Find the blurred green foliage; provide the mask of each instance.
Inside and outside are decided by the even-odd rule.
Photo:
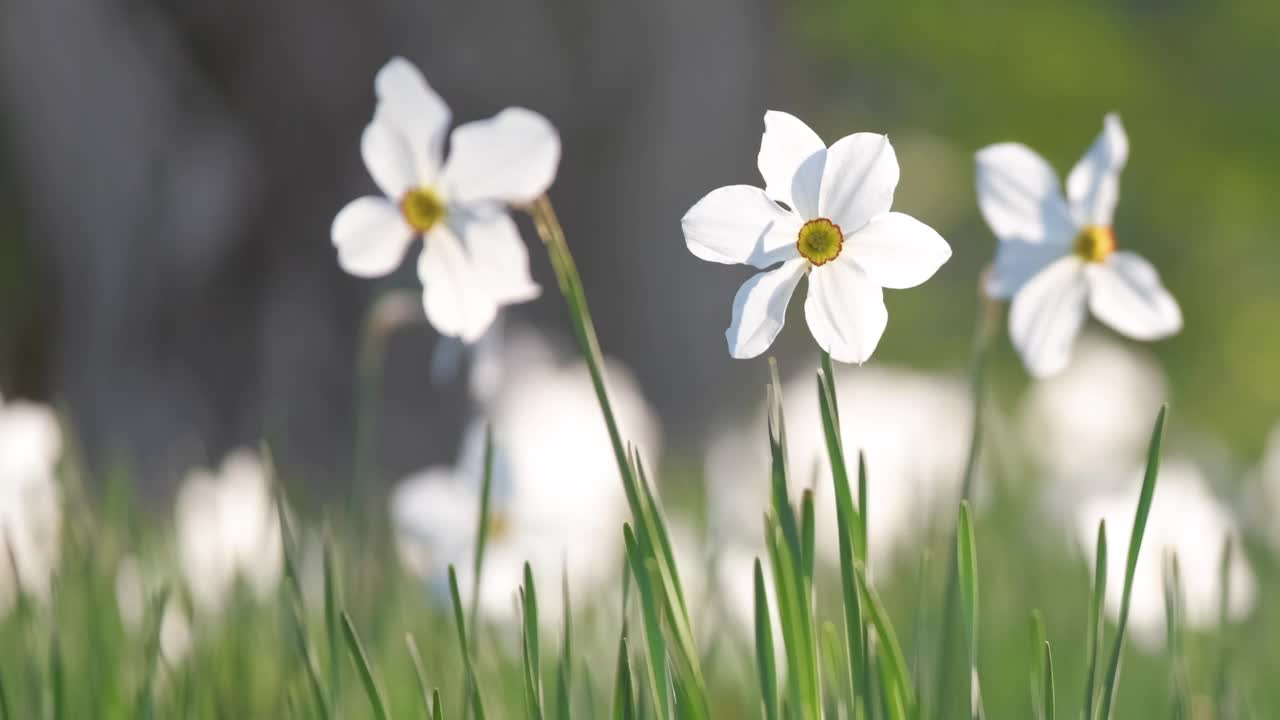
[[[972,153],[990,143],[1016,139],[1038,150],[1064,176],[1099,132],[1104,113],[1118,111],[1126,124],[1132,148],[1116,219],[1118,242],[1151,258],[1182,305],[1186,327],[1180,335],[1152,348],[1171,374],[1175,416],[1221,434],[1238,452],[1255,453],[1280,415],[1280,387],[1271,380],[1280,363],[1280,212],[1274,200],[1280,181],[1280,84],[1275,78],[1280,5],[1266,0],[1082,2],[901,3],[890,0],[804,0],[790,6],[782,100],[814,123],[828,140],[859,129],[889,132],[904,158],[897,206],[932,223],[950,240],[956,255],[935,280],[912,292],[888,294],[892,321],[878,357],[934,367],[954,367],[964,353],[973,310],[972,298],[978,272],[990,258],[996,243],[979,216],[973,192]],[[1006,357],[1009,376],[1017,382],[1021,371]]]

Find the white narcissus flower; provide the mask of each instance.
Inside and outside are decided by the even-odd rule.
[[[862,363],[871,356],[888,322],[882,288],[911,288],[928,280],[951,255],[950,247],[932,228],[905,214],[889,211],[900,175],[896,155],[886,135],[856,132],[827,147],[816,133],[796,117],[769,110],[757,163],[766,189],[739,184],[714,190],[692,207],[681,220],[688,249],[702,260],[730,264],[747,264],[764,271],[748,279],[734,298],[731,324],[726,333],[731,356],[750,359],[766,351],[782,328],[790,299],[802,276],[810,279],[804,315],[818,345],[838,361]]]
[[[1135,253],[1118,249],[1112,223],[1118,196],[1119,178],[1128,158],[1129,142],[1118,115],[1107,114],[1101,134],[1068,176],[1065,199],[1055,171],[1041,156],[1020,143],[1001,143],[984,148],[976,154],[976,185],[981,212],[1000,242],[987,290],[994,299],[1012,299],[1009,324],[1011,337],[1029,372],[1036,377],[1050,376],[1067,365],[1073,343],[1089,311],[1102,322],[1126,336],[1140,340],[1157,340],[1177,333],[1183,324],[1179,305],[1162,284],[1153,265]]]
[[[438,332],[472,342],[481,336],[501,306],[531,300],[541,292],[530,276],[527,250],[506,207],[529,203],[545,192],[555,178],[561,150],[557,130],[542,116],[524,108],[508,108],[489,119],[462,124],[451,133],[449,158],[444,159],[444,143],[451,119],[450,109],[409,61],[395,57],[378,72],[375,82],[377,105],[373,120],[363,133],[361,148],[366,168],[384,195],[360,197],[343,208],[334,219],[331,234],[343,270],[361,277],[380,277],[397,269],[415,238],[425,242],[417,264],[426,315]]]
[[[278,513],[266,470],[254,452],[241,449],[228,454],[217,473],[200,468],[189,473],[177,496],[175,519],[179,561],[197,609],[216,613],[224,606],[237,581],[243,579],[261,597],[276,587],[283,568],[283,547]]]
[[[1185,460],[1174,459],[1162,464],[1154,493],[1134,575],[1128,625],[1135,639],[1148,650],[1158,650],[1165,642],[1164,567],[1169,552],[1178,556],[1185,603],[1183,620],[1190,629],[1215,627],[1221,616],[1221,559],[1224,542],[1230,538],[1235,544],[1228,573],[1231,588],[1226,615],[1232,620],[1240,620],[1250,612],[1257,600],[1258,586],[1241,545],[1236,519],[1206,488],[1203,476],[1197,465]],[[1108,553],[1106,588],[1106,609],[1114,621],[1118,616],[1122,600],[1128,548],[1142,479],[1141,471],[1134,473],[1132,484],[1122,492],[1097,495],[1080,505],[1076,518],[1077,538],[1090,563],[1094,562],[1098,522],[1105,519]]]
[[[62,434],[55,413],[46,406],[23,401],[6,403],[0,398],[0,614],[7,612],[21,592],[43,600],[49,595],[51,576],[59,562],[62,512],[60,495],[55,472],[62,449]]]
[[[553,623],[560,619],[560,574],[566,570],[575,606],[596,602],[601,588],[613,586],[622,552],[621,528],[629,511],[602,417],[586,367],[580,361],[566,366],[551,361],[547,364],[511,363],[496,394],[488,400],[494,433],[494,477],[483,572],[478,608],[486,620],[504,622],[515,619],[512,597],[522,581],[523,564],[529,561],[538,585],[551,590],[539,593],[540,615]],[[456,566],[462,594],[469,603],[482,481],[484,432],[478,424],[467,432],[457,467],[434,467],[404,480],[391,494],[390,509],[398,551],[407,568],[437,590],[445,590],[447,565]],[[660,454],[661,430],[633,379],[619,364],[608,365],[609,394],[626,437],[652,458]],[[542,357],[539,350],[525,359]]]

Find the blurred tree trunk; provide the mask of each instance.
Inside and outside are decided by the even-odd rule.
[[[722,183],[751,181],[771,68],[773,9],[763,0],[623,2],[498,0],[345,2],[334,0],[163,2],[152,0],[0,0],[0,119],[49,317],[47,358],[52,396],[67,406],[95,463],[128,462],[154,487],[171,485],[176,471],[268,434],[284,464],[327,484],[345,482],[353,442],[354,364],[363,309],[376,289],[415,282],[411,268],[381,285],[344,276],[335,263],[327,230],[342,203],[373,188],[359,160],[359,132],[372,114],[372,75],[394,53],[416,61],[464,122],[512,105],[532,106],[552,118],[564,134],[565,158],[554,193],[581,265],[606,349],[632,365],[675,436],[700,425],[731,372],[722,337],[738,275],[714,271],[686,254],[678,218],[704,192]],[[378,441],[381,468],[389,478],[427,462],[449,460],[467,412],[461,389],[431,387],[426,376],[434,333],[420,327],[397,338],[389,359]],[[549,292],[516,315],[568,332],[546,261],[534,247],[535,271]]]

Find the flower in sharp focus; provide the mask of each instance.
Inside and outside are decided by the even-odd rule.
[[[177,495],[175,519],[179,561],[196,606],[200,610],[217,612],[224,606],[238,581],[244,580],[260,597],[275,588],[283,570],[282,543],[278,513],[266,470],[255,453],[242,449],[228,454],[217,473],[201,468],[189,473]]]
[[[52,574],[59,560],[62,511],[56,476],[56,466],[62,451],[62,433],[54,412],[46,406],[20,401],[6,403],[0,398],[0,614],[7,612],[21,592],[42,599],[48,596]]]
[[[805,303],[806,321],[818,345],[842,362],[863,362],[871,356],[888,322],[882,288],[911,288],[928,280],[951,255],[950,247],[933,229],[908,215],[889,211],[900,175],[897,159],[887,136],[870,133],[851,134],[829,147],[801,120],[780,111],[766,112],[758,164],[766,188],[738,185],[714,189],[687,212],[681,223],[689,250],[700,259],[727,264],[747,264],[764,271],[746,280],[734,299],[731,324],[726,333],[731,356],[739,358],[757,357],[770,346],[783,325],[789,300],[801,278],[808,276],[809,287]]]
[[[904,369],[870,366],[858,370],[836,368],[843,447],[854,468],[858,450],[864,450],[868,469],[869,541],[873,565],[892,559],[897,548],[920,539],[937,512],[952,513],[967,449],[971,410],[964,384],[958,380]],[[770,462],[764,407],[760,407],[743,423],[712,439],[705,461],[711,531],[722,542],[758,543],[761,513],[770,503]],[[789,491],[797,498],[805,488],[815,487],[818,556],[832,563],[838,562],[833,485],[815,382],[808,373],[784,383],[783,394],[787,439]],[[849,479],[856,499],[856,476]]]
[[[622,553],[621,528],[629,513],[612,451],[586,367],[579,361],[565,366],[551,360],[545,364],[513,363],[487,407],[494,431],[494,475],[478,609],[488,620],[502,622],[514,619],[512,596],[522,581],[523,563],[529,561],[539,587],[540,615],[555,623],[559,618],[561,573],[566,571],[575,607],[596,602],[600,589],[613,587]],[[457,466],[431,468],[402,482],[392,493],[390,511],[401,559],[410,571],[424,578],[433,589],[445,591],[448,565],[455,565],[463,598],[469,603],[482,484],[484,431],[478,423],[467,431]],[[652,459],[660,454],[661,432],[655,418],[626,369],[608,362],[610,396],[625,436]]]
[[[1231,587],[1227,616],[1236,621],[1247,615],[1256,602],[1257,584],[1243,551],[1235,518],[1206,488],[1201,470],[1191,462],[1176,459],[1162,463],[1134,576],[1128,627],[1137,641],[1149,650],[1158,650],[1165,642],[1164,578],[1166,558],[1171,551],[1180,564],[1184,605],[1183,622],[1190,628],[1212,628],[1218,623],[1221,611],[1221,552],[1228,537],[1236,544],[1228,574]],[[1135,471],[1132,483],[1122,492],[1096,495],[1080,505],[1076,518],[1077,538],[1090,563],[1094,560],[1098,522],[1105,519],[1108,551],[1105,608],[1114,621],[1119,615],[1126,569],[1125,560],[1143,473]]]
[[[1112,329],[1137,340],[1157,340],[1177,333],[1183,324],[1180,308],[1148,261],[1133,252],[1118,249],[1113,224],[1120,174],[1128,159],[1129,141],[1118,115],[1108,114],[1100,136],[1068,175],[1065,199],[1054,169],[1039,155],[1021,143],[1001,143],[984,148],[976,154],[976,185],[981,212],[1000,242],[987,290],[992,297],[1012,300],[1009,324],[1011,337],[1029,372],[1038,378],[1054,374],[1068,364],[1071,347],[1084,322],[1087,310]]]
[[[462,124],[451,133],[449,158],[444,158],[445,136],[451,122],[451,111],[411,62],[395,57],[380,70],[375,79],[377,104],[373,120],[363,133],[361,148],[365,165],[383,195],[357,198],[342,209],[334,219],[331,234],[343,270],[361,277],[381,277],[396,269],[417,237],[424,241],[417,268],[423,288],[423,302],[428,319],[440,333],[472,342],[484,332],[502,306],[534,299],[540,290],[530,277],[527,250],[506,207],[528,203],[546,191],[554,179],[560,156],[558,131],[542,116],[524,108],[508,108],[489,119]]]

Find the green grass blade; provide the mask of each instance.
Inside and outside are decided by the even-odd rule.
[[[801,555],[802,575],[807,585],[812,587],[814,580],[815,550],[816,538],[816,522],[813,491],[807,488],[803,493],[801,503]]]
[[[572,710],[572,673],[573,669],[572,612],[567,569],[565,567],[562,577],[561,589],[563,601],[562,638],[561,652],[558,667],[556,719],[561,720],[569,720]]]
[[[340,707],[341,669],[340,654],[340,606],[341,602],[334,547],[330,536],[326,533],[323,547],[324,599],[325,620],[329,659],[329,674],[328,701],[331,708]]]
[[[530,565],[526,562],[524,566],[524,582],[519,591],[519,596],[522,613],[522,643],[526,707],[528,715],[532,720],[543,720],[542,700],[542,688],[540,664],[540,646],[538,626],[538,609],[535,586]]]
[[[443,705],[440,693],[438,689],[434,689],[432,692],[431,701],[431,714],[432,720],[443,720],[444,716],[443,711]]]
[[[637,716],[636,706],[628,648],[624,629],[623,635],[620,637],[616,667],[614,693],[612,707],[612,715],[615,720],[635,720]]]
[[[1133,581],[1159,470],[1160,450],[1167,407],[1162,407],[1155,422],[1147,457],[1146,469],[1137,507],[1128,552],[1120,613],[1118,617],[1116,635],[1104,681],[1096,720],[1110,720],[1114,695],[1118,681],[1125,632],[1130,606]]]
[[[1049,642],[1045,641],[1043,645],[1043,655],[1042,664],[1044,668],[1044,684],[1043,688],[1044,706],[1044,714],[1045,720],[1055,720],[1056,714],[1056,704],[1054,674],[1051,650]]]
[[[389,716],[383,695],[377,684],[375,676],[362,643],[349,616],[345,611],[340,614],[343,632],[351,658],[356,667],[365,689],[376,720],[388,720]]]
[[[961,500],[957,529],[957,568],[961,600],[964,613],[964,628],[969,655],[971,676],[976,679],[978,670],[978,628],[979,618],[977,564],[974,533],[968,500]],[[970,683],[970,697],[971,717],[976,719],[981,702],[977,680]]]
[[[62,645],[57,629],[55,627],[50,644],[49,663],[50,689],[52,700],[52,720],[63,720],[67,717],[66,709],[65,665],[63,656]]]
[[[449,589],[454,612],[456,627],[462,659],[464,675],[464,694],[465,704],[473,709],[476,720],[482,720],[485,716],[480,689],[469,647],[467,629],[457,579],[456,568],[450,564],[448,571]],[[464,718],[467,713],[464,709]]]
[[[406,647],[411,660],[416,680],[424,705],[424,709],[430,712],[434,712],[434,708],[438,705],[438,701],[434,700],[426,680],[426,675],[420,651],[415,638],[412,633],[406,633],[405,638]]]
[[[1163,594],[1165,610],[1167,640],[1166,647],[1169,656],[1170,678],[1170,691],[1172,706],[1171,717],[1175,720],[1187,720],[1191,715],[1191,704],[1182,650],[1182,621],[1185,602],[1182,596],[1182,584],[1180,567],[1177,555],[1171,549],[1165,558],[1163,578]]]
[[[867,581],[864,571],[859,566],[857,575],[865,604],[865,608],[879,641],[878,654],[882,678],[890,681],[885,685],[886,705],[899,708],[903,714],[893,714],[894,719],[912,717],[916,711],[917,703],[915,691],[911,683],[909,671],[901,646],[884,606],[874,589]]]
[[[1089,616],[1086,640],[1086,666],[1083,717],[1087,719],[1092,718],[1096,705],[1096,686],[1098,671],[1098,661],[1103,640],[1104,626],[1103,616],[1107,578],[1108,549],[1105,520],[1100,520],[1098,529],[1096,544],[1093,585],[1093,591],[1089,608]]]
[[[779,720],[776,663],[772,636],[770,611],[761,562],[757,557],[754,564],[754,619],[757,673],[760,686],[762,709],[762,715],[765,720]]]
[[[654,593],[651,561],[642,550],[629,524],[624,526],[624,538],[629,564],[639,597],[647,650],[646,661],[650,683],[650,698],[657,713],[665,720],[670,719],[669,683],[667,672],[667,658],[666,645],[661,626],[658,606]]]
[[[1030,617],[1030,643],[1028,659],[1030,682],[1030,693],[1034,716],[1039,720],[1045,720],[1046,714],[1044,688],[1046,684],[1044,658],[1044,647],[1047,642],[1045,626],[1042,615],[1039,610],[1033,610]]]
[[[1219,645],[1214,684],[1214,717],[1219,718],[1235,717],[1239,714],[1233,694],[1233,664],[1231,628],[1229,612],[1232,600],[1231,570],[1233,563],[1234,543],[1232,537],[1228,536],[1224,540],[1219,567],[1219,593],[1220,603],[1217,641]]]

